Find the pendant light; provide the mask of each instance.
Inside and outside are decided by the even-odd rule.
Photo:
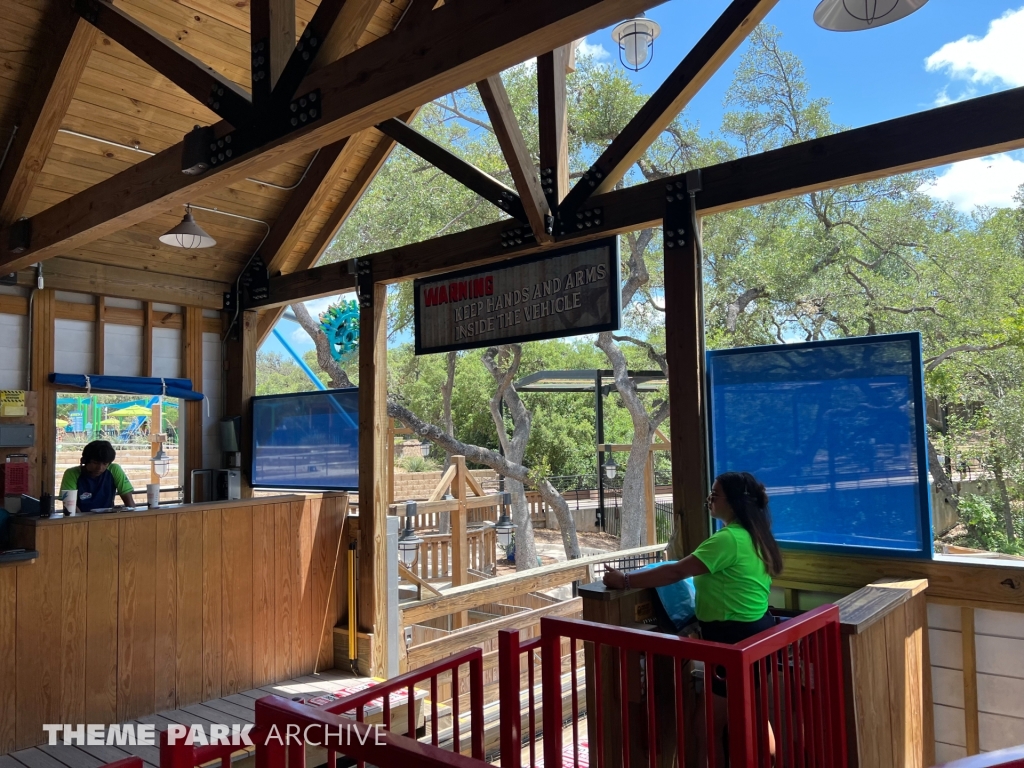
[[[866,30],[882,26],[899,20],[922,8],[928,0],[822,0],[814,12],[814,21],[821,27],[828,30],[841,32]]]
[[[612,32],[612,37],[618,46],[620,62],[625,67],[633,71],[639,71],[650,63],[654,39],[660,35],[660,26],[655,22],[646,18],[645,14],[641,13],[636,17],[622,22],[615,27]]]
[[[215,239],[211,236],[196,223],[192,215],[190,206],[186,205],[186,212],[182,220],[178,225],[159,237],[160,242],[167,245],[187,249],[208,248],[216,245]]]

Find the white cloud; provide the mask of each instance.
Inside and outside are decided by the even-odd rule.
[[[951,202],[959,211],[972,212],[976,206],[1013,207],[1013,195],[1024,181],[1024,160],[1019,160],[1009,155],[998,155],[968,160],[954,164],[931,185],[922,190],[935,198]]]
[[[595,61],[611,60],[611,53],[600,43],[591,43],[585,38],[578,47],[578,55],[590,57]]]
[[[953,79],[965,81],[973,85],[1017,87],[1024,84],[1024,7],[1008,11],[1001,17],[992,21],[984,38],[970,35],[944,45],[924,61],[928,72],[944,72]],[[963,97],[951,97],[946,88],[937,100],[940,104],[958,100]]]

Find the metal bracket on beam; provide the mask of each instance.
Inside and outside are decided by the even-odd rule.
[[[8,248],[11,253],[16,254],[22,253],[30,247],[32,231],[31,219],[23,217],[14,222],[10,227],[9,232]]]
[[[270,67],[268,45],[268,40],[264,38],[252,44],[251,51],[251,80],[253,84],[261,81],[270,76],[269,65]]]
[[[265,301],[269,298],[270,288],[269,272],[261,256],[257,253],[251,260],[248,266],[239,279],[240,286],[245,289],[247,296],[247,302],[254,302]]]
[[[358,303],[360,308],[371,308],[373,305],[373,287],[372,264],[369,259],[355,259],[348,263],[349,272],[355,274]]]
[[[87,22],[95,26],[98,19],[98,8],[95,2],[88,0],[76,0],[74,7],[75,12]]]
[[[687,245],[692,227],[692,217],[690,207],[689,194],[686,190],[683,181],[666,184],[666,205],[663,223],[663,232],[664,248],[666,256],[680,253]]]
[[[291,101],[284,119],[285,123],[283,131],[288,132],[302,127],[319,119],[322,114],[321,93],[320,89],[316,89]]]
[[[536,243],[535,235],[529,227],[515,227],[515,228],[504,230],[500,234],[500,248],[505,249],[515,248],[523,245],[532,245]]]
[[[578,210],[573,214],[564,211],[565,218],[563,218],[563,212],[559,211],[558,220],[558,234],[563,236],[577,233],[603,225],[603,207],[596,206],[591,208]]]

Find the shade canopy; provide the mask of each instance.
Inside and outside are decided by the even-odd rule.
[[[101,426],[120,426],[120,421],[115,418],[107,418],[100,421]]]
[[[65,420],[57,418],[55,421],[56,426],[62,428],[68,426],[69,422]]]
[[[814,12],[814,20],[820,27],[833,31],[862,31],[882,26],[899,20],[917,11],[926,4],[928,0],[822,0]]]
[[[111,412],[111,415],[126,418],[133,418],[141,416],[151,416],[151,410],[141,406],[133,405]]]
[[[204,398],[201,393],[193,391],[192,380],[183,378],[168,378],[117,376],[87,376],[80,374],[51,373],[48,378],[51,383],[78,388],[129,394],[148,395],[158,395],[191,401],[200,401]],[[116,412],[110,415],[127,415]],[[146,416],[150,413],[146,409]]]

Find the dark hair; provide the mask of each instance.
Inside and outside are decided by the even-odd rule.
[[[768,506],[769,500],[765,487],[752,474],[745,472],[727,472],[719,475],[716,479],[737,520],[750,535],[756,550],[771,577],[779,575],[783,568],[783,558],[779,547],[771,531],[772,520]]]
[[[116,452],[110,442],[105,440],[97,440],[89,443],[84,447],[81,459],[81,465],[94,461],[104,464],[109,464],[113,462],[116,457]]]

